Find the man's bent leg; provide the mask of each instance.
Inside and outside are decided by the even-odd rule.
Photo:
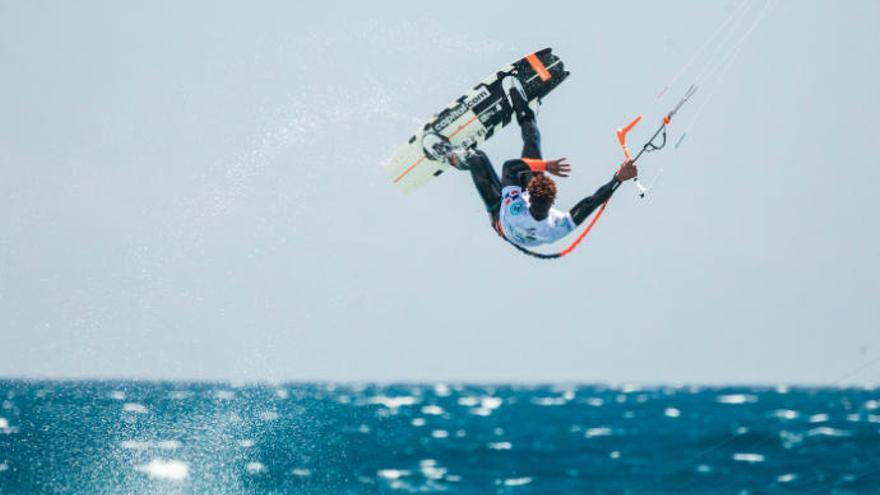
[[[521,134],[523,142],[523,147],[521,157],[525,158],[542,159],[541,144],[541,135],[533,115],[532,118],[520,122]]]
[[[521,135],[523,142],[523,147],[521,157],[525,158],[542,159],[541,146],[541,140],[534,112],[520,93],[511,90],[510,96],[513,104],[515,116],[521,130]]]
[[[477,149],[467,161],[474,184],[490,215],[494,209],[497,209],[501,201],[501,183],[490,161],[485,153]]]

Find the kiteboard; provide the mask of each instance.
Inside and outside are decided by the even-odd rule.
[[[442,173],[450,166],[448,162],[449,151],[454,148],[474,148],[487,140],[512,121],[514,112],[502,88],[502,80],[508,76],[515,76],[522,84],[531,108],[536,109],[544,98],[569,76],[561,59],[552,53],[552,48],[547,48],[528,55],[497,71],[447,106],[419,129],[406,143],[400,147],[385,166],[385,170],[395,185],[407,192],[417,189]]]

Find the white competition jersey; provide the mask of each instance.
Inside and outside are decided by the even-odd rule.
[[[568,212],[564,212],[551,208],[547,217],[541,221],[535,220],[529,210],[528,192],[523,192],[519,186],[507,186],[502,189],[502,201],[499,215],[501,228],[508,239],[521,246],[535,246],[554,242],[570,233],[576,226]]]

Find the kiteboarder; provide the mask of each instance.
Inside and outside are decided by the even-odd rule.
[[[609,199],[619,183],[636,177],[638,172],[632,160],[625,161],[615,173],[611,180],[602,186],[592,195],[583,199],[568,211],[563,211],[553,208],[557,191],[556,184],[547,174],[566,178],[572,168],[565,158],[554,160],[543,160],[539,133],[534,112],[528,105],[522,85],[516,77],[508,76],[502,80],[502,86],[519,124],[523,141],[523,147],[520,158],[506,161],[503,165],[501,180],[486,154],[482,150],[458,148],[450,151],[449,163],[458,169],[470,171],[474,184],[489,213],[492,226],[500,236],[519,246],[534,246],[555,242],[568,234],[588,218],[593,211]]]

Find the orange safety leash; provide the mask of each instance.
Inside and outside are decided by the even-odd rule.
[[[574,242],[562,251],[560,253],[560,257],[568,254],[574,250],[587,235],[602,215],[607,206],[608,200],[601,205],[599,210],[596,213],[593,218],[581,234],[576,238]]]

